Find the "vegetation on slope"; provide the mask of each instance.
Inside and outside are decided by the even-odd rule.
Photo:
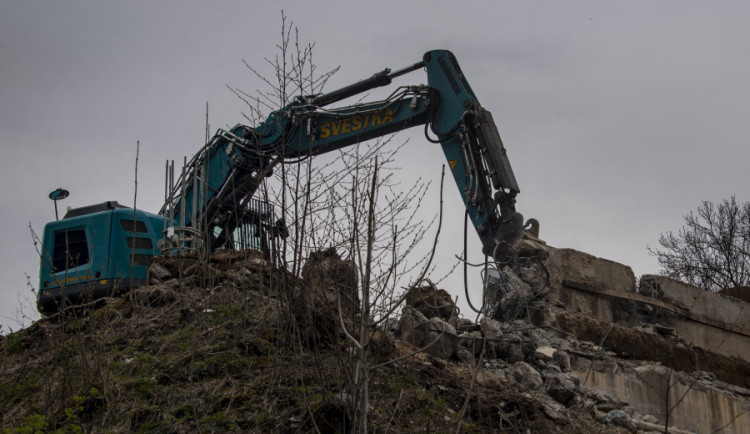
[[[179,278],[140,289],[120,299],[108,299],[100,308],[48,318],[9,336],[0,345],[0,427],[6,432],[345,432],[351,428],[356,390],[352,391],[355,353],[325,310],[310,312],[307,306],[294,306],[300,292],[309,290],[302,281],[269,266],[252,253],[241,252],[216,258],[203,266],[188,259],[167,264]],[[451,431],[488,432],[563,431],[573,423],[585,430],[588,422],[569,415],[554,422],[546,417],[539,401],[520,387],[509,387],[475,378],[473,370],[419,352],[373,370],[369,388],[369,432]],[[370,366],[411,354],[416,349],[386,333],[374,332]]]

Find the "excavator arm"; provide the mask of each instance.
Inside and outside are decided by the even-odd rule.
[[[208,247],[212,250],[235,247],[233,237],[237,230],[252,225],[260,232],[270,232],[283,236],[286,231],[283,221],[269,223],[270,211],[252,205],[253,196],[265,177],[270,175],[275,166],[287,160],[321,154],[412,127],[423,126],[427,139],[442,149],[471,221],[483,245],[483,252],[501,263],[510,255],[512,243],[523,235],[523,218],[515,209],[515,198],[520,191],[492,115],[481,106],[452,53],[443,49],[427,52],[421,61],[394,72],[387,69],[357,83],[322,95],[299,97],[285,107],[270,114],[266,121],[254,128],[240,124],[227,131],[221,130],[188,162],[175,183],[174,165],[167,165],[165,204],[158,214],[128,209],[113,201],[71,210],[63,219],[45,224],[40,265],[40,280],[37,303],[40,312],[53,312],[69,304],[75,304],[113,294],[146,283],[149,266],[154,256]],[[420,69],[426,70],[428,84],[398,87],[385,100],[330,108],[333,104],[377,87],[390,85],[394,78]],[[211,235],[210,246],[201,246],[206,233]]]
[[[275,166],[285,160],[321,154],[412,127],[423,126],[427,139],[442,148],[470,219],[482,242],[484,253],[500,261],[507,257],[510,245],[523,234],[523,217],[515,211],[515,197],[520,191],[492,115],[481,106],[452,53],[444,50],[434,50],[425,54],[420,62],[394,72],[387,69],[359,82],[326,94],[298,98],[282,109],[271,113],[265,122],[254,128],[238,125],[228,132],[220,131],[197,158],[200,162],[194,167],[208,166],[208,190],[196,201],[192,198],[202,192],[187,187],[185,203],[200,203],[194,210],[189,207],[183,212],[193,218],[205,218],[219,233],[212,243],[214,249],[223,247],[242,220],[239,204],[245,203]],[[373,88],[390,85],[393,78],[422,68],[427,72],[428,85],[401,86],[384,100],[334,108],[325,107]],[[181,219],[179,211],[173,221]]]

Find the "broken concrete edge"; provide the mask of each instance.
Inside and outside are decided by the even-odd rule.
[[[415,345],[407,338],[408,349],[404,350],[428,364],[458,362],[455,369],[464,369],[467,373],[477,369],[477,383],[490,388],[506,387],[510,384],[516,384],[544,399],[545,413],[553,420],[555,412],[568,408],[584,408],[590,410],[600,423],[635,430],[648,430],[658,426],[663,433],[665,420],[670,420],[667,432],[707,432],[727,423],[731,433],[748,421],[748,415],[733,419],[733,415],[740,414],[750,394],[750,390],[726,384],[707,372],[688,370],[691,374],[672,369],[658,362],[630,361],[621,359],[614,353],[587,341],[556,338],[557,331],[545,328],[537,329],[526,327],[520,332],[519,321],[500,324],[504,337],[499,340],[507,344],[519,340],[519,332],[533,344],[532,356],[521,360],[511,358],[509,354],[498,355],[488,350],[479,366],[476,358],[455,360],[453,353],[445,348],[457,348],[456,355],[465,349],[462,344],[472,339],[488,340],[478,331],[467,332],[456,338],[450,330],[446,331],[438,345],[443,350],[435,351]],[[700,402],[710,410],[721,409],[723,415],[713,412],[709,421],[697,416],[692,418],[677,414],[691,411],[680,406],[668,419],[663,415],[666,382],[670,382],[670,399],[674,402],[692,403],[693,409]],[[627,340],[620,336],[633,330],[615,325],[609,330],[607,325],[588,322],[580,326],[609,334],[611,339],[620,342]],[[405,308],[404,318],[413,317],[428,333],[440,318],[434,317],[429,320],[416,310]],[[626,337],[635,339],[639,346],[649,347],[652,343],[637,341],[641,336],[635,333]],[[666,354],[672,351],[656,346],[658,351]],[[596,321],[579,313],[580,318]],[[562,359],[568,363],[558,363]]]
[[[467,369],[478,369],[477,381],[491,387],[516,384],[545,398],[545,414],[553,420],[556,411],[566,408],[588,409],[603,424],[634,430],[650,430],[658,427],[661,432],[711,432],[726,425],[731,432],[749,422],[750,414],[739,415],[750,397],[750,364],[741,358],[717,353],[714,343],[725,340],[728,346],[735,346],[733,338],[698,340],[699,333],[722,333],[744,339],[742,328],[711,316],[711,310],[694,308],[695,300],[709,303],[717,297],[712,293],[681,292],[680,286],[660,277],[655,282],[645,275],[640,281],[649,283],[652,292],[643,291],[630,267],[569,249],[558,252],[544,245],[544,254],[521,265],[521,269],[508,266],[500,272],[516,274],[504,276],[504,296],[516,296],[524,301],[523,316],[502,315],[502,322],[486,316],[474,326],[456,320],[455,328],[443,319],[404,307],[401,318],[401,337],[423,356],[454,363]],[[533,280],[535,273],[549,272],[548,289],[537,286],[544,278]],[[664,414],[665,392],[675,407]],[[711,413],[709,421],[696,410],[699,406]],[[599,387],[613,386],[598,393]],[[482,364],[476,366],[482,353]]]
[[[611,294],[621,293],[634,294],[633,299],[644,302],[648,300],[637,295],[665,302],[661,306],[673,305],[677,312],[682,314],[686,312],[701,318],[707,318],[719,327],[736,325],[744,334],[750,332],[750,315],[746,315],[750,304],[738,298],[711,292],[683,282],[664,276],[649,274],[642,275],[637,281],[631,267],[606,259],[572,249],[556,249],[544,245],[550,251],[550,273],[553,287],[567,287]]]
[[[564,287],[617,298],[624,300],[628,300],[646,304],[673,312],[694,321],[710,326],[742,335],[750,337],[750,328],[748,328],[723,321],[717,320],[709,316],[694,312],[702,309],[686,309],[683,304],[666,302],[664,296],[660,299],[654,297],[638,294],[620,292],[604,289],[598,289],[578,282],[567,280],[563,280]],[[662,281],[670,279],[659,276],[647,275],[642,277],[642,283],[645,279],[649,286],[654,284],[653,281],[657,280]],[[743,303],[740,300],[728,300],[730,306]],[[670,286],[673,287],[684,285],[679,282],[672,281]],[[720,299],[711,299],[711,303],[722,304]],[[744,309],[740,308],[735,317],[739,317]]]
[[[575,335],[578,339],[596,343],[597,347],[611,349],[618,357],[630,360],[656,361],[668,367],[684,372],[707,371],[714,373],[721,381],[746,388],[750,388],[750,363],[710,352],[703,349],[689,346],[674,339],[667,339],[655,334],[600,320],[590,316],[563,310],[554,312],[557,327],[566,332]]]
[[[682,340],[684,344],[724,356],[750,362],[750,304],[740,299],[713,293],[664,276],[644,275],[637,281],[631,268],[616,262],[571,249],[555,249],[544,244],[544,248],[550,252],[547,264],[550,277],[550,290],[544,299],[551,304],[572,311],[579,311],[605,321],[633,328],[641,326],[650,327],[665,335],[673,335]],[[535,322],[552,325],[555,319],[545,319],[542,311]]]
[[[545,244],[545,248],[549,257],[552,286],[561,286],[568,282],[572,282],[584,287],[599,290],[610,290],[618,292],[635,293],[666,302],[700,315],[701,314],[716,318],[721,317],[731,318],[730,322],[737,324],[746,329],[750,329],[750,316],[741,315],[749,304],[740,298],[711,292],[665,276],[646,274],[637,279],[631,267],[586,253],[567,248],[556,249]]]
[[[626,413],[621,410],[613,410],[607,413],[596,410],[594,410],[595,419],[604,424],[622,426],[628,429],[642,431],[652,431],[661,433],[665,432],[671,434],[693,434],[693,431],[688,431],[673,427],[664,427],[664,425],[649,422],[629,417]]]
[[[636,277],[631,267],[606,259],[600,258],[590,254],[567,248],[557,249],[551,248],[549,259],[551,286],[556,287],[562,286],[564,280],[575,281],[596,288],[614,289],[620,291],[632,293],[637,292]]]
[[[643,294],[674,305],[685,310],[698,317],[707,318],[718,323],[724,328],[734,326],[744,334],[750,336],[750,316],[748,312],[750,304],[740,299],[704,290],[694,286],[667,277],[655,275],[645,275],[640,278],[639,291]]]

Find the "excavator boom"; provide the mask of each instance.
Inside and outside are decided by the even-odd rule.
[[[452,53],[445,50],[434,50],[426,53],[420,61],[394,72],[387,68],[364,80],[324,94],[297,98],[281,109],[270,114],[264,122],[255,127],[238,125],[228,131],[221,130],[189,161],[177,182],[176,194],[170,195],[158,215],[146,214],[132,224],[138,226],[141,221],[147,228],[140,235],[134,231],[122,247],[101,245],[104,241],[92,243],[91,234],[112,233],[114,225],[96,212],[79,216],[75,224],[52,222],[45,227],[38,305],[42,311],[56,306],[67,297],[80,293],[84,285],[97,281],[125,287],[135,274],[145,275],[146,257],[183,250],[186,238],[174,232],[211,234],[210,249],[233,248],[233,234],[252,217],[261,217],[248,204],[265,177],[270,175],[275,166],[287,160],[317,155],[413,127],[422,126],[428,141],[441,147],[470,219],[483,245],[483,252],[501,262],[510,254],[510,245],[523,234],[523,218],[515,209],[515,198],[520,191],[496,125],[490,113],[481,106]],[[427,84],[398,87],[384,100],[337,107],[329,106],[377,87],[391,85],[393,78],[424,68],[427,75]],[[71,267],[58,257],[68,255],[70,232],[79,237],[76,249],[88,253]],[[277,224],[263,223],[257,230],[269,230],[282,236],[287,229],[281,220]],[[107,261],[127,263],[129,256],[132,272],[124,272],[122,267],[111,273]],[[140,264],[132,263],[133,246],[139,246]]]

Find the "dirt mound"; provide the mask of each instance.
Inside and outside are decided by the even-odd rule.
[[[309,346],[302,338],[310,335],[310,325],[294,314],[294,305],[306,291],[313,297],[319,315],[327,316],[330,289],[352,280],[352,268],[335,255],[325,254],[309,263],[327,263],[328,276],[311,267],[302,280],[271,266],[255,253],[229,252],[206,261],[169,259],[159,263],[168,273],[161,273],[158,282],[117,299],[106,299],[103,307],[83,314],[62,314],[8,336],[0,344],[3,356],[0,367],[0,428],[14,432],[38,431],[133,432],[254,432],[303,431],[344,432],[353,412],[352,376],[356,362],[351,356],[352,345],[339,336]],[[602,432],[603,428],[584,410],[562,407],[546,395],[516,383],[508,383],[489,371],[430,356],[389,334],[373,331],[370,362],[375,367],[369,387],[369,423],[373,431],[454,431],[491,432],[565,432],[574,429],[583,432]],[[356,294],[349,286],[343,293]]]

